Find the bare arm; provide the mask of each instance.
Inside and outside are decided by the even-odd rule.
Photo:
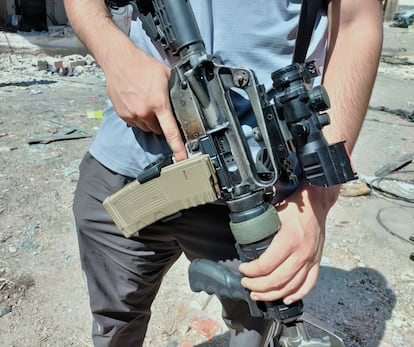
[[[329,94],[332,106],[330,110],[331,124],[325,132],[329,142],[347,141],[349,149],[353,148],[360,130],[367,108],[376,74],[382,43],[382,28],[381,1],[377,0],[331,0],[329,4],[329,42],[323,83]],[[326,189],[305,185],[277,207],[282,223],[281,228],[264,254],[259,259],[240,265],[240,271],[246,276],[241,283],[252,291],[251,295],[254,300],[272,300],[283,298],[287,304],[300,299],[307,295],[316,283],[319,271],[319,265],[322,254],[327,214],[337,199],[339,187],[331,187]]]
[[[332,124],[326,128],[326,135],[331,142],[346,140],[351,151],[354,146],[365,116],[375,79],[382,46],[382,13],[380,0],[366,0],[357,2],[352,0],[332,0],[329,5],[329,36],[327,56],[323,83],[327,90],[330,97],[332,106],[329,112],[331,116]]]
[[[171,109],[168,88],[168,82],[170,75],[170,71],[168,67],[149,56],[135,46],[131,40],[120,30],[112,20],[103,0],[65,0],[65,8],[73,29],[81,41],[94,56],[104,72],[106,77],[108,94],[117,112],[124,121],[130,125],[159,134],[164,133],[165,137],[177,160],[186,159],[186,154],[179,130]]]

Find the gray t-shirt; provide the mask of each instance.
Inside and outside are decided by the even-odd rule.
[[[224,65],[248,68],[254,70],[260,83],[271,89],[271,72],[291,64],[294,47],[301,4],[301,0],[286,0],[282,1],[270,0],[253,1],[233,0],[192,0],[191,4],[205,44],[207,53],[219,55],[224,61]],[[126,123],[116,114],[109,100],[108,105],[104,112],[104,119],[96,137],[90,149],[90,153],[106,167],[118,173],[135,178],[148,165],[164,154],[171,152],[163,137],[150,133],[127,127]],[[141,22],[132,22],[130,37],[139,48],[169,65],[172,63],[167,57],[162,55],[162,50],[151,42],[141,27]],[[317,25],[308,53],[308,59],[317,59],[319,65],[323,64],[326,39],[327,18],[321,14],[318,18]]]

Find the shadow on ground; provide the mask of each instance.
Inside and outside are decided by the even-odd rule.
[[[386,279],[378,271],[368,268],[355,268],[350,271],[345,271],[337,268],[322,266],[318,283],[314,289],[305,299],[305,310],[319,319],[329,324],[342,339],[347,347],[359,347],[364,346],[375,347],[380,345],[386,328],[386,322],[391,318],[393,309],[396,303],[396,295],[388,286]],[[195,347],[229,347],[229,334],[227,332],[208,341],[196,345]],[[314,329],[310,329],[312,336],[323,336],[323,332]],[[332,317],[329,322],[326,317]]]

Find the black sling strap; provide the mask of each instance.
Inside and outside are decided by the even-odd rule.
[[[322,7],[322,0],[303,0],[300,14],[298,30],[295,47],[293,58],[293,63],[301,63],[305,62],[306,56],[309,46],[310,42],[313,32],[317,14]]]

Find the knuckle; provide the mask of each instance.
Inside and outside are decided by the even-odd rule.
[[[167,112],[170,108],[170,100],[171,99],[167,98],[160,97],[155,100],[152,106],[156,114],[166,114]]]
[[[179,132],[177,128],[173,127],[168,127],[165,129],[163,129],[163,132],[166,138],[172,141],[180,140],[181,138],[180,132]]]
[[[260,258],[257,265],[259,272],[263,274],[268,274],[272,272],[273,268],[273,266],[268,262],[264,261],[260,261]]]

